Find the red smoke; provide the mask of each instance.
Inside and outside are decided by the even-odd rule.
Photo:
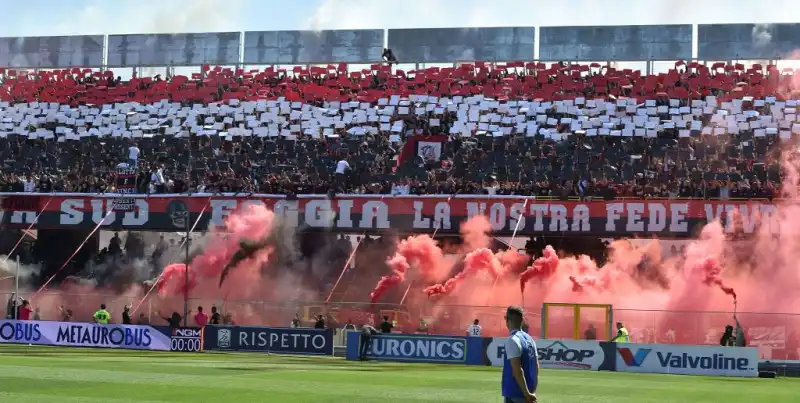
[[[452,264],[445,258],[444,254],[435,241],[428,234],[409,237],[399,242],[394,256],[386,261],[393,273],[389,276],[383,276],[370,294],[370,299],[373,303],[395,286],[405,281],[407,272],[411,267],[415,268],[422,280],[426,282],[439,281],[448,275],[452,268]]]
[[[468,253],[464,260],[464,269],[453,277],[449,279],[444,283],[430,286],[423,290],[429,297],[433,297],[452,293],[458,285],[468,278],[482,272],[490,274],[492,278],[496,278],[504,272],[503,266],[491,250],[486,248],[482,248]]]
[[[271,234],[276,224],[275,215],[261,204],[245,204],[242,208],[228,216],[223,227],[214,229],[206,238],[211,238],[202,252],[191,260],[189,267],[189,295],[192,305],[214,305],[229,299],[234,301],[293,300],[313,300],[318,292],[305,288],[303,277],[278,266],[271,272],[265,271],[274,250],[273,244],[283,239],[266,242],[270,238],[282,238],[284,234]],[[183,264],[173,264],[166,267],[156,287],[160,300],[154,302],[163,313],[172,310],[181,311],[183,293],[186,287]],[[260,303],[255,305],[238,303],[224,309],[235,312],[235,322],[245,324],[281,324],[291,319],[296,311],[270,313],[270,308]],[[219,280],[222,272],[235,256],[239,261],[231,266],[227,278],[220,289]],[[258,245],[257,250],[242,254],[242,241],[247,244]]]
[[[464,260],[464,269],[452,278],[447,280],[444,284],[437,284],[426,288],[424,292],[430,297],[445,295],[452,293],[457,287],[467,279],[480,273],[487,273],[487,278],[496,281],[510,273],[520,270],[525,267],[530,258],[526,255],[522,254],[515,250],[502,251],[495,254],[489,248],[482,248],[468,253]]]
[[[374,289],[370,294],[370,300],[374,303],[390,289],[395,286],[401,283],[405,280],[405,276],[410,266],[409,265],[405,257],[401,255],[396,255],[387,262],[392,270],[393,274],[389,276],[383,276]]]
[[[511,274],[516,274],[515,272],[524,270],[530,260],[530,256],[515,249],[507,249],[509,250],[497,252],[494,256],[498,259],[501,266],[501,272],[498,277],[501,277]]]
[[[725,294],[730,295],[736,300],[737,296],[734,289],[725,285],[721,278],[722,268],[717,260],[710,258],[700,265],[700,268],[705,275],[703,283],[710,286],[718,286]]]
[[[492,239],[489,234],[491,230],[491,224],[486,216],[480,215],[471,218],[461,225],[460,230],[463,242],[462,249],[467,253],[463,260],[464,268],[457,274],[443,283],[429,286],[423,290],[429,297],[438,296],[452,293],[464,280],[478,273],[484,272],[489,274],[489,279],[497,279],[514,270],[518,270],[526,264],[530,258],[516,251],[508,251],[495,254],[488,248],[491,244]],[[414,267],[424,282],[431,282],[440,281],[447,277],[452,270],[454,263],[445,258],[444,254],[435,241],[426,235],[410,237],[398,245],[394,261],[400,257],[404,258],[410,267]],[[405,270],[400,275],[390,260],[390,266],[395,274],[391,276],[384,276],[370,295],[373,302],[390,288],[405,280]]]
[[[395,256],[400,256],[404,257],[410,266],[416,268],[421,275],[422,279],[429,281],[436,281],[449,273],[450,269],[444,265],[444,255],[441,249],[438,247],[437,242],[427,235],[420,235],[418,236],[412,236],[402,241],[398,244]]]
[[[163,296],[168,295],[182,295],[191,290],[197,285],[196,277],[196,273],[192,271],[189,272],[188,287],[187,286],[185,265],[180,263],[175,264],[171,264],[165,267],[161,276],[155,286],[158,294]]]
[[[574,276],[569,276],[569,279],[572,283],[572,290],[575,292],[583,292],[586,287],[595,285],[595,280],[593,279],[589,280],[585,279],[584,280],[580,280]]]
[[[558,269],[559,263],[559,259],[553,247],[549,245],[547,245],[543,252],[543,256],[536,259],[530,267],[521,274],[519,279],[521,292],[524,293],[527,283],[535,278],[545,279],[554,275]]]
[[[199,285],[208,287],[210,279],[219,279],[222,272],[240,248],[242,240],[261,240],[267,236],[274,224],[275,219],[273,213],[261,205],[248,204],[244,206],[241,210],[227,217],[224,228],[214,231],[213,239],[200,255],[193,258],[189,266],[190,279],[189,288],[190,294]],[[269,255],[272,251],[272,247],[265,247],[248,258],[241,261],[231,268],[231,278],[238,278],[240,283],[233,281],[226,287],[240,291],[251,289],[253,285],[247,281],[260,278],[260,271],[262,266],[267,263]],[[183,289],[184,285],[183,275],[184,269],[183,264],[168,265],[157,286],[160,295],[165,296],[176,294],[178,289]]]
[[[467,253],[468,252],[481,248],[488,248],[491,244],[491,238],[489,234],[491,231],[491,224],[487,216],[481,215],[477,215],[464,222],[460,227],[460,232],[463,243],[463,247]]]
[[[275,222],[274,214],[263,206],[251,204],[245,206],[239,211],[227,217],[224,227],[218,233],[217,239],[203,251],[203,253],[193,259],[190,265],[190,271],[197,271],[199,276],[218,279],[225,267],[240,248],[240,244],[244,240],[258,241],[267,237]],[[256,267],[256,271],[260,270],[261,265],[266,263],[271,248],[267,246],[266,250],[259,251],[253,258],[241,262],[231,269],[234,275],[237,267],[252,268]]]

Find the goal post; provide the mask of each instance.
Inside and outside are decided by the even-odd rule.
[[[613,312],[612,305],[606,304],[545,303],[544,303],[542,307],[541,318],[542,339],[568,339],[579,340],[584,339],[584,332],[591,327],[596,328],[596,339],[601,340],[611,340],[613,333]]]

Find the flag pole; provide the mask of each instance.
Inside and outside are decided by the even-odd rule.
[[[17,254],[16,259],[16,265],[15,286],[15,298],[19,298],[19,288],[20,266],[20,259],[19,254]],[[19,310],[15,309],[13,313],[13,317],[15,320],[18,319],[18,314]]]
[[[511,238],[508,245],[507,251],[514,247],[513,243],[519,229],[520,224],[524,216],[526,207],[528,203],[527,197],[524,201],[522,208],[522,212],[517,219]],[[491,298],[494,294],[494,290],[499,280],[500,276],[496,276],[489,296],[491,302]]]

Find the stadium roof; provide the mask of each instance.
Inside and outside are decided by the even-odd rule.
[[[667,61],[696,59],[716,61],[761,59],[766,60],[786,58],[800,47],[800,24],[700,24],[694,34],[692,24],[668,25],[549,27],[420,28],[380,30],[264,31],[158,34],[59,36],[41,37],[0,37],[0,67],[12,68],[129,67],[216,65],[243,65],[367,64],[380,62],[383,47],[391,47],[400,63],[449,63],[479,60],[488,61],[536,60],[547,61]]]

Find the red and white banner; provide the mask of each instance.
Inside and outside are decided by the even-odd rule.
[[[124,212],[114,210],[114,200],[123,195],[57,194],[3,194],[0,221],[3,225],[26,227],[42,212],[33,228],[92,228],[99,223],[108,228],[173,231],[185,229],[187,220],[193,223],[202,212],[196,228],[200,230],[224,224],[226,217],[245,204],[259,204],[273,210],[290,225],[306,225],[313,228],[331,228],[338,231],[377,232],[390,229],[405,232],[457,233],[461,222],[475,215],[487,215],[496,235],[510,234],[517,228],[517,236],[546,234],[613,236],[648,235],[683,237],[695,235],[702,225],[715,220],[723,221],[726,231],[749,234],[761,230],[777,233],[782,223],[776,218],[777,204],[761,202],[734,202],[683,200],[642,200],[578,202],[574,201],[544,201],[529,197],[475,195],[450,197],[446,195],[413,196],[407,195],[340,195],[332,199],[319,195],[299,195],[296,199],[278,195],[155,195],[147,197],[127,194],[123,196],[133,200],[133,210]],[[800,230],[792,227],[780,230],[785,234]]]

